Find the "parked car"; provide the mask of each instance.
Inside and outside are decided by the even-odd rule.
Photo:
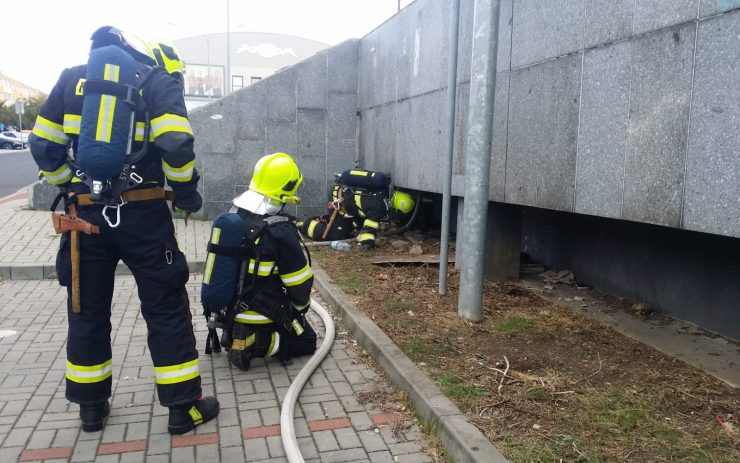
[[[16,132],[4,131],[6,132],[0,132],[0,149],[25,149],[28,145],[27,138],[21,134]]]

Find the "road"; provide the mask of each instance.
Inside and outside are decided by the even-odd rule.
[[[7,196],[16,192],[20,189],[38,180],[38,168],[34,162],[29,149],[25,150],[0,150],[0,198]]]

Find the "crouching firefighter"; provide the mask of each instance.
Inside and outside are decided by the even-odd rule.
[[[316,334],[306,319],[306,312],[309,307],[313,275],[308,256],[304,252],[299,233],[290,218],[280,214],[285,204],[298,204],[296,192],[302,181],[302,174],[289,154],[276,153],[262,157],[257,163],[247,191],[233,200],[233,209],[216,217],[213,223],[201,290],[201,299],[210,328],[205,352],[219,351],[216,327],[223,328],[220,344],[228,351],[229,362],[243,370],[247,370],[252,359],[277,356],[284,362],[293,357],[314,353],[316,346]]]
[[[416,203],[410,194],[392,188],[390,176],[384,173],[359,169],[350,169],[335,175],[335,184],[332,189],[327,214],[316,217],[310,217],[297,224],[303,235],[316,241],[338,240],[350,238],[355,235],[363,251],[369,251],[375,247],[376,236],[382,222],[392,222],[398,225],[407,223]]]
[[[111,346],[111,308],[117,263],[122,259],[135,277],[143,316],[148,328],[148,345],[151,355],[159,402],[169,409],[168,431],[178,435],[218,416],[219,402],[213,397],[202,397],[201,380],[186,285],[190,274],[184,254],[179,250],[164,187],[165,180],[176,195],[172,207],[195,213],[203,203],[196,189],[199,176],[194,168],[193,133],[187,118],[181,79],[183,64],[173,46],[163,41],[147,43],[106,25],[94,32],[88,64],[65,69],[39,112],[30,140],[32,154],[47,182],[61,188],[67,214],[63,219],[55,215],[55,226],[62,234],[55,267],[60,284],[67,287],[68,324],[66,376],[66,399],[80,405],[81,428],[87,433],[101,430],[109,413],[114,364]]]

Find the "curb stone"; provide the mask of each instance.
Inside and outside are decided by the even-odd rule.
[[[315,278],[315,286],[327,303],[337,310],[355,338],[383,369],[392,383],[407,392],[419,416],[437,430],[445,449],[456,463],[503,463],[508,461],[490,442],[439,389],[395,344],[370,318],[361,313],[347,295],[335,284],[331,280],[324,270],[315,263],[312,266]]]

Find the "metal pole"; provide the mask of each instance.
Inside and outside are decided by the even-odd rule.
[[[226,15],[227,19],[226,36],[226,80],[224,88],[225,88],[225,94],[231,94],[231,82],[230,59],[230,0],[226,0],[227,9],[227,13]]]
[[[456,103],[457,69],[457,60],[460,0],[451,0],[449,41],[447,109],[447,155],[446,162],[443,172],[443,192],[442,215],[440,248],[439,285],[438,291],[439,295],[445,295],[447,291],[448,261],[450,220],[451,188],[454,146]]]
[[[462,258],[458,307],[458,315],[475,322],[482,320],[482,294],[485,238],[489,190],[490,164],[494,105],[500,0],[476,0],[474,10],[474,24],[471,67],[471,73],[466,162],[465,172],[466,178],[464,217],[465,236],[461,248]]]

